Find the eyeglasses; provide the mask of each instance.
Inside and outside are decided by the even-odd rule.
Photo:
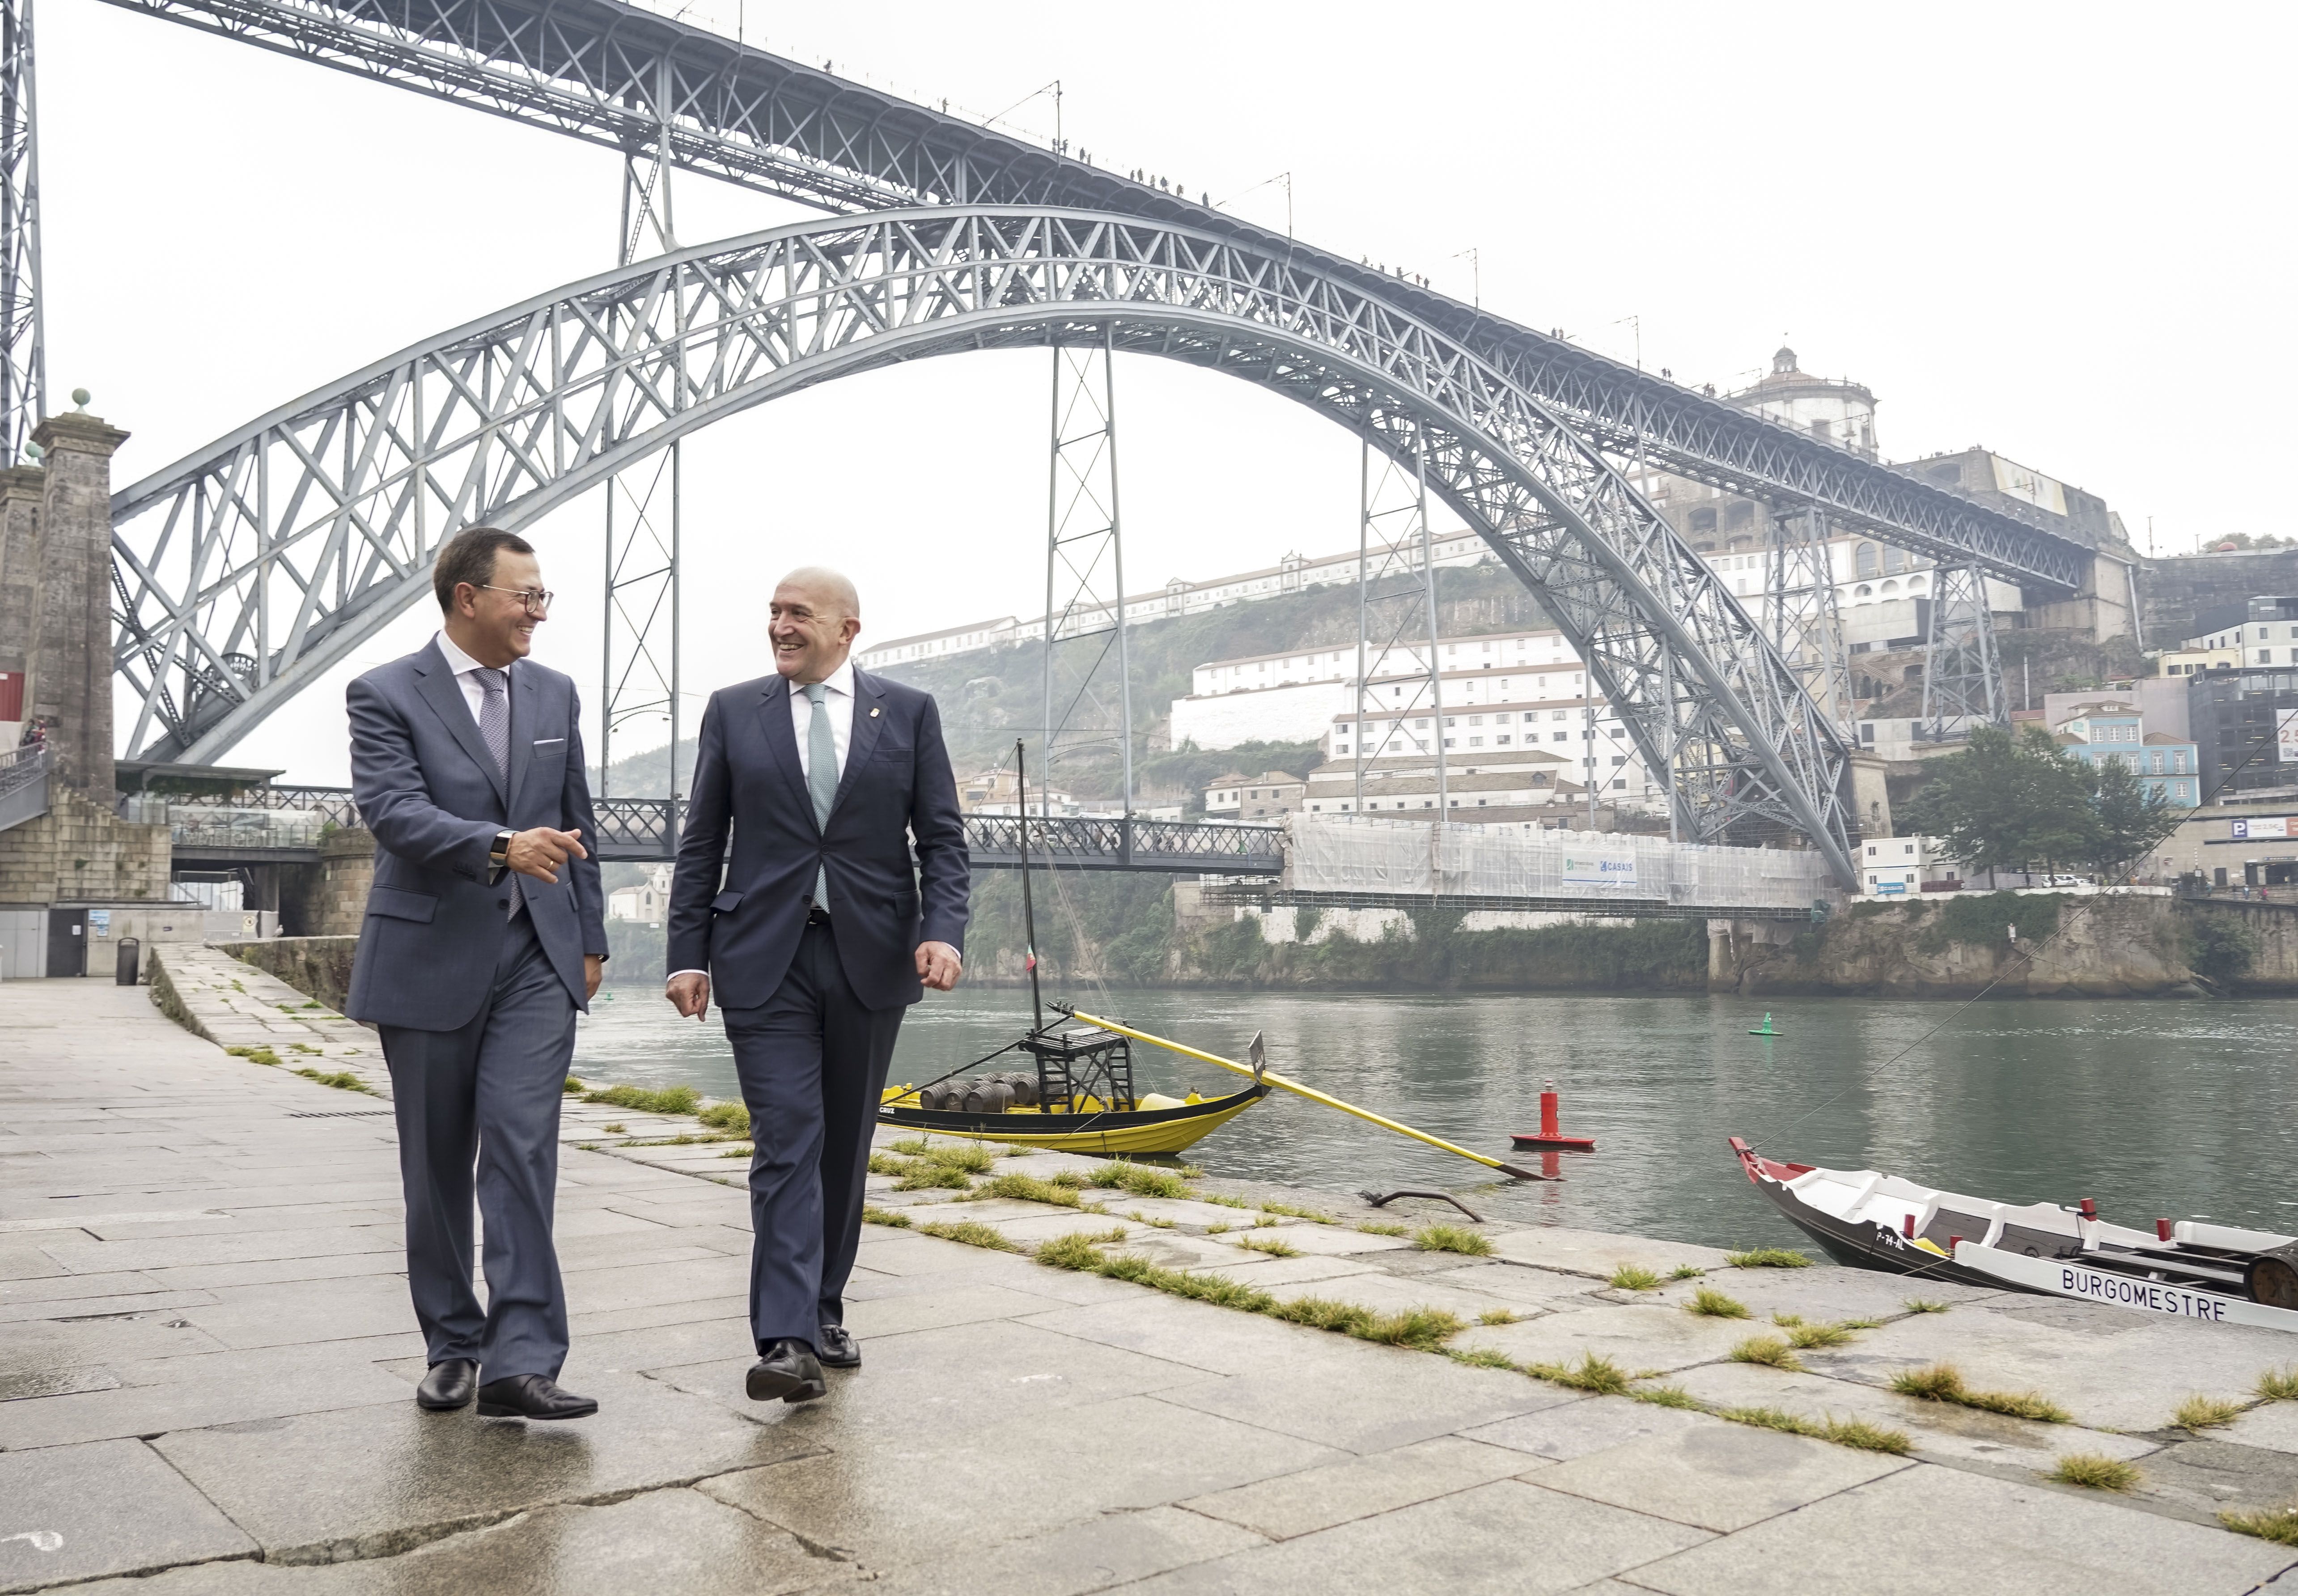
[[[517,598],[526,613],[531,616],[540,616],[547,613],[556,595],[547,590],[529,590],[498,587],[492,584],[475,584],[485,591],[505,591]]]

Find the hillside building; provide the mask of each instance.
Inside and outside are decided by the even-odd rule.
[[[1206,817],[1246,822],[1269,822],[1302,808],[1307,783],[1288,773],[1271,771],[1254,776],[1234,773],[1223,776],[1203,792]]]
[[[2054,740],[2064,751],[2094,765],[2104,760],[2120,760],[2138,774],[2142,787],[2177,808],[2190,808],[2200,801],[2200,770],[2197,747],[2184,738],[2164,732],[2146,732],[2142,707],[2134,699],[2109,697],[2077,705],[2070,717],[2054,727]]]

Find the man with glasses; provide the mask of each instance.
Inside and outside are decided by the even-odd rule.
[[[409,1283],[430,1364],[416,1402],[434,1412],[476,1402],[481,1415],[550,1420],[589,1416],[598,1405],[556,1385],[568,1346],[567,1318],[552,1234],[560,1103],[574,1043],[575,1014],[598,989],[607,949],[599,869],[587,846],[596,834],[572,680],[527,657],[550,603],[531,545],[507,531],[471,527],[445,544],[434,568],[442,628],[421,650],[360,676],[347,690],[354,790],[362,820],[377,839],[374,879],[352,972],[348,1014],[377,1025],[393,1082],[404,1193]],[[472,1283],[474,1199],[484,1220],[487,1303],[482,1310]]]

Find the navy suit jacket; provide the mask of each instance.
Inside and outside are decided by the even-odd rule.
[[[798,754],[787,681],[778,674],[722,690],[711,696],[701,720],[690,801],[684,819],[668,911],[668,970],[707,970],[722,1007],[752,1007],[768,1003],[783,980],[804,929],[819,864],[826,873],[832,931],[846,977],[866,1008],[881,1009],[913,1004],[923,995],[913,956],[922,941],[942,941],[961,950],[968,916],[969,864],[955,785],[933,699],[923,691],[857,670],[847,757],[827,827],[818,827]]]
[[[374,880],[353,966],[347,1012],[352,1019],[423,1030],[455,1030],[475,1017],[493,980],[509,897],[508,879],[491,886],[489,856],[499,831],[545,826],[579,831],[592,856],[562,864],[556,886],[519,877],[537,939],[578,1007],[587,1007],[583,957],[608,953],[595,822],[583,761],[577,696],[571,678],[525,658],[509,666],[510,726],[508,781],[498,772],[460,688],[434,643],[355,679],[347,689],[354,794],[362,820],[377,839]]]

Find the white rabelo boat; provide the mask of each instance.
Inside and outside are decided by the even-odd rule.
[[[2102,1220],[2087,1197],[2073,1209],[2049,1203],[2014,1205],[1941,1191],[1872,1170],[1837,1170],[1768,1159],[1735,1136],[1730,1143],[1749,1178],[1780,1211],[1839,1263],[1977,1286],[2007,1288],[2104,1304],[2160,1316],[2298,1331],[2298,1237],[2192,1221],[2156,1220],[2150,1233]]]

